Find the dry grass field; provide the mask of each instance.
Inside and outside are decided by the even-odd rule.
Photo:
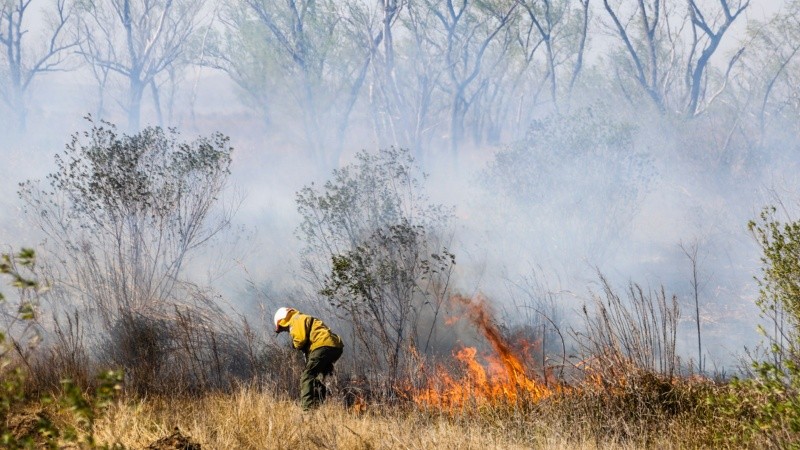
[[[273,389],[244,385],[227,392],[209,393],[193,396],[131,396],[123,394],[105,406],[96,409],[90,424],[79,408],[69,407],[57,396],[49,402],[32,402],[23,410],[18,409],[7,416],[7,423],[27,424],[7,426],[18,441],[11,448],[30,448],[199,449],[547,449],[743,448],[745,441],[729,440],[718,434],[728,428],[721,417],[714,419],[699,401],[711,385],[702,383],[691,386],[681,383],[673,385],[676,395],[684,396],[672,412],[652,394],[665,386],[637,384],[641,392],[620,392],[612,398],[605,394],[573,391],[535,402],[517,401],[513,403],[473,403],[455,408],[418,404],[406,399],[389,403],[370,402],[347,406],[337,392],[319,409],[303,412],[297,401]],[[50,420],[61,437],[46,439],[31,417]],[[74,430],[72,437],[66,430]]]
[[[314,411],[304,413],[294,401],[277,398],[271,393],[245,387],[231,394],[215,394],[193,399],[152,398],[133,401],[122,401],[113,405],[96,425],[95,434],[99,444],[121,445],[127,448],[144,448],[179,430],[180,434],[205,449],[475,449],[516,449],[537,448],[560,449],[622,449],[645,448],[645,443],[632,441],[620,442],[610,437],[599,442],[589,435],[567,429],[548,426],[548,418],[520,415],[514,420],[501,419],[488,412],[485,416],[466,414],[454,416],[428,412],[413,408],[371,406],[365,411],[356,411],[335,400]],[[659,448],[679,447],[670,443],[672,437],[665,435],[663,439],[647,444]]]

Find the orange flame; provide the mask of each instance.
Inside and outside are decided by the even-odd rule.
[[[438,367],[432,381],[425,387],[415,392],[413,397],[416,403],[450,409],[471,405],[513,403],[523,398],[535,401],[547,397],[553,392],[550,388],[528,376],[525,366],[510,344],[501,334],[493,323],[491,311],[483,298],[479,297],[475,301],[461,296],[453,296],[450,301],[465,308],[466,317],[485,337],[494,351],[494,355],[485,356],[486,367],[478,361],[476,348],[465,347],[453,355],[461,364],[465,374],[456,380],[446,368]]]

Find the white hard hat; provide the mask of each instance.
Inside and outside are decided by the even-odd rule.
[[[275,330],[277,333],[279,330],[279,321],[280,321],[286,318],[291,308],[284,307],[280,307],[276,312],[274,316],[274,320]]]

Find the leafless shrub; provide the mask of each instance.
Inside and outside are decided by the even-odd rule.
[[[670,378],[677,374],[679,360],[675,350],[677,329],[680,312],[676,295],[668,298],[663,287],[656,291],[645,291],[639,284],[631,283],[628,288],[626,299],[617,294],[604,276],[599,275],[603,290],[603,297],[594,294],[594,308],[590,310],[585,304],[582,311],[585,331],[574,333],[575,339],[582,351],[584,367],[605,379],[622,380],[626,378],[626,371],[632,368],[642,371],[655,373]]]
[[[104,339],[100,358],[105,364],[125,368],[127,386],[133,391],[139,393],[162,392],[180,392],[195,393],[211,390],[229,390],[242,381],[263,381],[272,378],[273,373],[280,373],[285,363],[283,352],[273,343],[269,342],[252,328],[248,321],[236,321],[224,310],[217,307],[212,292],[196,289],[188,292],[189,300],[173,305],[171,311],[153,311],[121,318]]]
[[[558,295],[548,287],[541,270],[537,269],[518,281],[506,280],[506,286],[511,303],[511,308],[505,312],[511,324],[506,331],[509,342],[522,342],[533,344],[528,350],[526,355],[531,362],[531,366],[536,368],[545,382],[559,380],[564,381],[565,371],[568,367],[567,356],[567,344],[562,327],[563,313],[558,303]]]
[[[161,378],[161,369],[166,363],[166,358],[170,353],[168,346],[170,342],[170,329],[167,321],[139,314],[130,313],[122,316],[112,325],[101,350],[102,356],[110,366],[123,368],[126,376],[126,385],[137,392],[145,392],[158,383],[163,384]]]
[[[35,391],[56,389],[60,387],[63,380],[68,379],[82,388],[87,388],[92,384],[95,377],[93,361],[90,357],[86,337],[86,323],[78,311],[74,310],[71,314],[67,313],[60,317],[55,313],[48,331],[48,337],[40,347],[32,363],[32,373],[36,375],[28,378],[28,388]]]
[[[658,423],[665,423],[702,403],[703,395],[690,380],[684,380],[679,377],[680,362],[675,350],[677,329],[680,312],[676,296],[668,297],[663,287],[657,290],[646,290],[636,283],[630,283],[624,297],[617,293],[604,276],[599,274],[603,295],[593,295],[594,307],[584,306],[581,313],[585,330],[572,333],[580,351],[580,360],[575,365],[584,373],[579,388],[564,406],[573,412],[567,415],[568,421],[577,420],[600,437],[617,436],[627,439],[634,437],[648,441],[659,432]]]

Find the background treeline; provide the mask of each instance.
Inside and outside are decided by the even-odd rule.
[[[739,166],[757,159],[758,149],[780,136],[797,117],[798,2],[790,1],[766,5],[740,0],[651,0],[638,2],[545,0],[457,1],[402,0],[368,1],[278,1],[202,2],[194,0],[116,0],[105,2],[17,0],[2,2],[0,33],[0,91],[6,119],[2,123],[5,133],[38,125],[65,112],[110,117],[137,131],[143,117],[148,124],[205,127],[194,111],[197,100],[220,86],[198,84],[199,74],[223,74],[238,87],[241,104],[248,106],[247,128],[279,135],[275,142],[290,142],[326,171],[337,166],[346,144],[370,142],[411,148],[417,159],[436,153],[457,160],[464,148],[505,143],[524,137],[531,123],[541,116],[600,101],[630,111],[642,121],[676,127],[686,138],[688,156]],[[81,81],[70,86],[76,94],[46,88],[64,78],[63,70]],[[46,106],[63,96],[77,107],[71,111]]]
[[[799,3],[718,0],[584,1],[279,1],[207,2],[176,0],[86,2],[29,0],[2,2],[0,69],[0,145],[11,154],[5,166],[9,173],[41,177],[30,162],[46,167],[65,136],[82,127],[84,114],[111,121],[132,133],[149,124],[203,134],[216,129],[233,138],[243,168],[235,180],[265,190],[293,192],[350,161],[359,149],[406,148],[425,171],[443,180],[432,188],[438,202],[463,208],[466,202],[454,194],[480,183],[502,208],[477,226],[510,228],[508,241],[487,245],[514,259],[579,261],[589,265],[619,264],[623,273],[642,261],[616,261],[621,239],[663,253],[678,242],[700,240],[711,254],[708,267],[741,262],[741,228],[774,195],[793,190],[797,148]],[[517,253],[520,232],[550,236]],[[260,165],[280,168],[268,177],[261,176]],[[717,242],[739,239],[735,250]],[[642,260],[657,261],[664,255],[642,255]],[[266,226],[288,221],[278,214]]]

